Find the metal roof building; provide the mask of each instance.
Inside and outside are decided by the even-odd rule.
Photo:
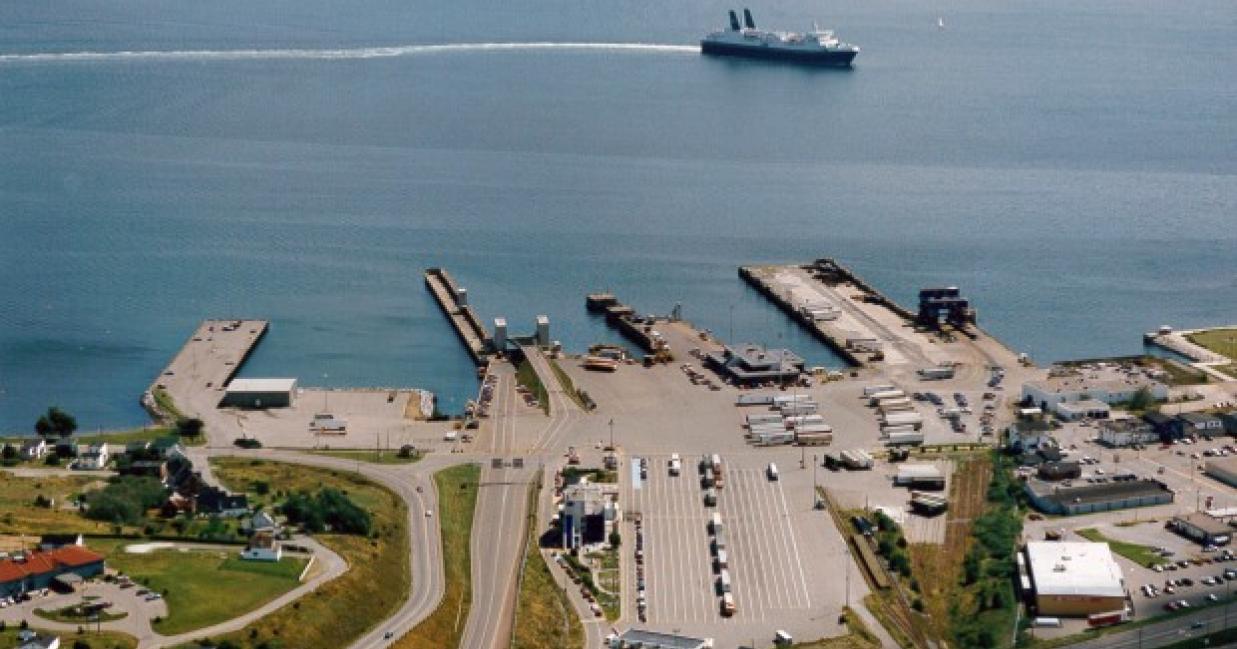
[[[1024,550],[1038,615],[1079,616],[1122,610],[1125,606],[1126,594],[1122,569],[1113,557],[1108,544],[1088,542],[1029,542]]]
[[[248,379],[238,378],[233,380],[227,385],[223,399],[219,405],[223,407],[260,408],[287,407],[291,405],[296,386],[296,378],[254,378]]]

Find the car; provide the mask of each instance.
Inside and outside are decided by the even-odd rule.
[[[389,630],[384,633],[384,639],[388,640],[394,637],[394,632]]]
[[[1159,573],[1163,572],[1164,568],[1165,567],[1161,564],[1155,564],[1152,566],[1152,570],[1158,573]]]
[[[434,515],[433,514],[432,510],[426,510],[424,514],[425,518],[430,518]]]
[[[1214,593],[1209,593],[1205,599],[1209,602],[1215,603],[1219,601],[1218,595]]]

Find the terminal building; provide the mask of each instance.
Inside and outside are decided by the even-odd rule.
[[[617,505],[602,486],[595,483],[582,482],[567,487],[564,492],[561,516],[562,542],[564,550],[578,549],[601,546],[608,543],[609,536],[620,519],[620,511]]]
[[[70,588],[84,579],[103,574],[105,558],[79,545],[68,545],[53,550],[24,552],[0,561],[0,597],[14,597],[30,591],[50,588],[56,585],[65,585]]]
[[[1221,520],[1206,513],[1200,512],[1196,512],[1181,516],[1176,516],[1170,521],[1169,526],[1178,533],[1204,546],[1217,546],[1229,544],[1234,530]]]
[[[220,407],[233,407],[254,409],[288,407],[292,405],[297,382],[295,378],[256,378],[248,379],[236,378],[227,385]]]
[[[772,382],[777,383],[797,380],[804,368],[804,360],[788,349],[770,350],[758,345],[748,344],[734,347],[727,346],[723,351],[710,353],[705,357],[706,363],[712,367],[735,385],[758,385]]]
[[[1017,559],[1022,590],[1033,602],[1039,616],[1081,617],[1090,615],[1124,610],[1127,597],[1122,570],[1113,557],[1108,544],[1088,542],[1029,542]]]
[[[1061,484],[1032,479],[1024,482],[1024,489],[1032,506],[1045,513],[1059,515],[1076,515],[1130,508],[1172,503],[1175,495],[1161,482],[1148,479],[1065,486]]]

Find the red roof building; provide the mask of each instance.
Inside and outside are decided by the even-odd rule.
[[[34,551],[25,553],[18,558],[11,558],[0,561],[0,596],[17,595],[30,590],[48,588],[55,577],[62,574],[73,573],[85,579],[103,573],[104,557],[83,547],[77,546],[67,546],[49,551]]]

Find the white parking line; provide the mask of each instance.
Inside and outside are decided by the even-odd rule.
[[[811,608],[811,603],[810,594],[806,582],[806,578],[803,569],[803,563],[799,551],[795,533],[796,529],[790,517],[786,503],[785,494],[780,481],[777,483],[777,491],[780,498],[783,513],[788,531],[793,553],[792,565],[797,568],[800,586],[801,586],[804,604],[804,608]]]

